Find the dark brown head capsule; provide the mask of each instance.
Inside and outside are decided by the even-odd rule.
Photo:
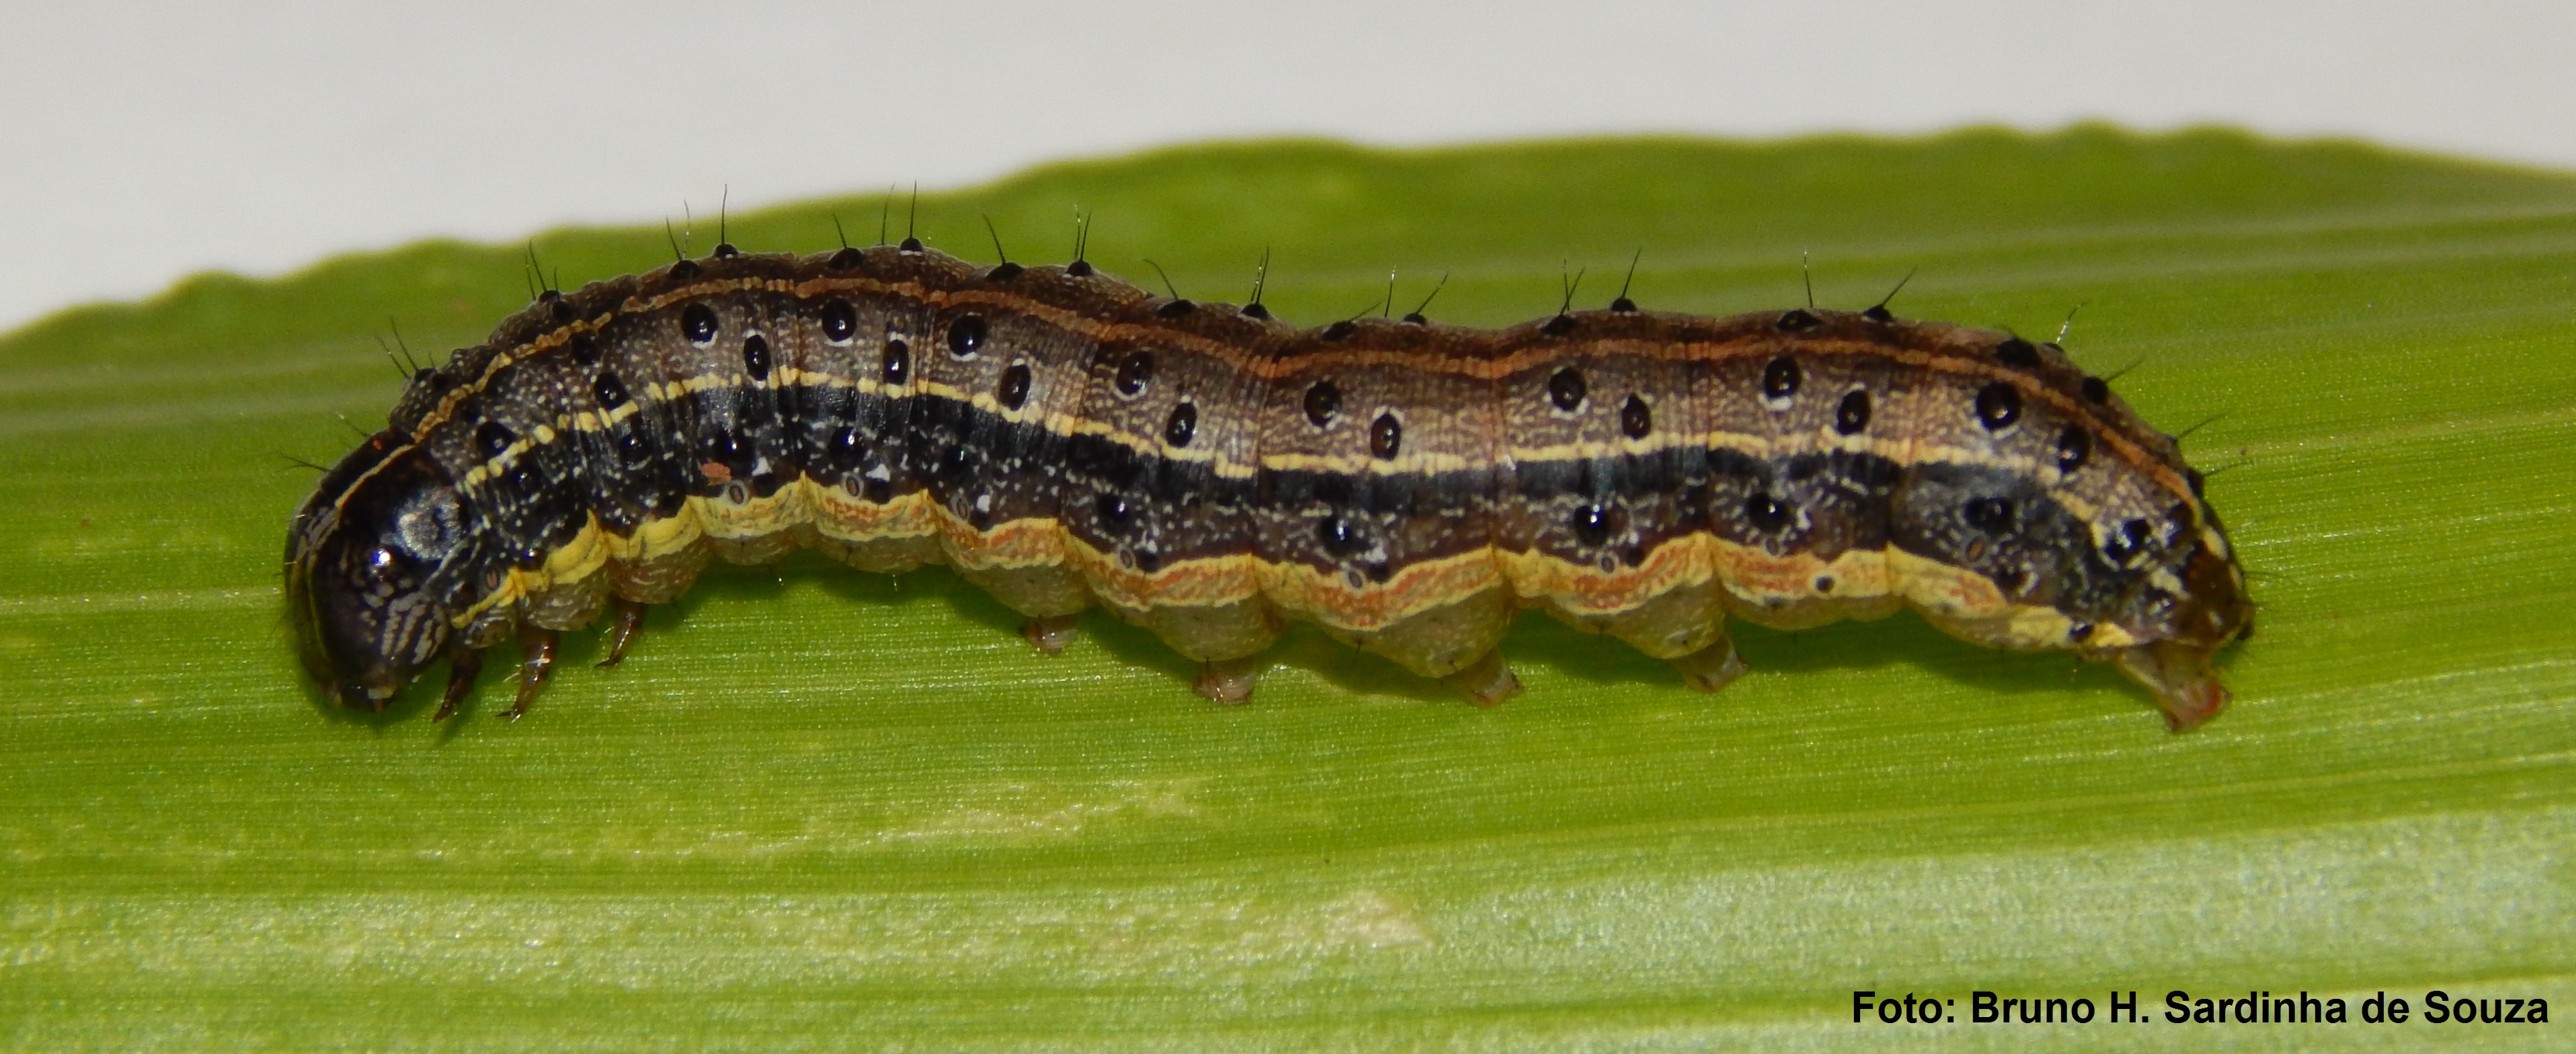
[[[419,447],[396,447],[401,439],[391,432],[377,434],[334,467],[296,516],[286,550],[286,590],[303,664],[325,693],[345,705],[379,708],[450,648],[454,599],[472,584],[475,550],[467,530],[474,515],[444,471]]]

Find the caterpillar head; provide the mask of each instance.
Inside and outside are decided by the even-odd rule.
[[[286,586],[304,665],[326,694],[347,706],[380,708],[446,650],[456,634],[444,601],[465,543],[466,510],[447,474],[423,452],[389,431],[372,437],[333,468],[295,518],[287,549]]]
[[[2232,698],[2211,667],[2215,654],[2232,641],[2251,634],[2254,606],[2215,515],[2204,510],[2205,523],[2197,535],[2167,554],[2156,577],[2182,587],[2177,591],[2150,585],[2131,598],[2142,623],[2162,632],[2109,657],[2121,671],[2154,694],[2174,731],[2186,731],[2215,717]]]

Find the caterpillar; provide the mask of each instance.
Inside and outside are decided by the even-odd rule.
[[[646,608],[682,594],[712,558],[759,564],[805,546],[875,573],[944,563],[1021,614],[1039,649],[1063,648],[1078,612],[1100,605],[1203,665],[1194,690],[1212,700],[1243,701],[1287,620],[1300,620],[1490,706],[1520,688],[1495,648],[1518,609],[1531,607],[1671,662],[1686,685],[1714,692],[1743,672],[1726,619],[1792,629],[1913,608],[1950,635],[2001,649],[2064,649],[2110,663],[2146,689],[2177,732],[2210,720],[2228,701],[2211,656],[2250,628],[2252,607],[2226,534],[2177,446],[2052,343],[1890,314],[1802,308],[1721,318],[1641,310],[1627,298],[1495,330],[1370,316],[1299,329],[1263,309],[1155,295],[1090,266],[974,265],[907,241],[805,256],[735,250],[541,297],[476,346],[415,374],[383,428],[328,470],[291,522],[285,584],[303,663],[326,696],[376,710],[441,658],[451,667],[438,718],[454,713],[494,644],[522,639],[516,718],[549,678],[559,634],[616,615],[604,666],[624,657]]]

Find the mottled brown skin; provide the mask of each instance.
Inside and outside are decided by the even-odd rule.
[[[2206,721],[2227,701],[2209,663],[2251,615],[2231,548],[2176,447],[2049,344],[1872,312],[1786,311],[1719,319],[1613,307],[1490,330],[1369,318],[1300,330],[1254,309],[1160,298],[1087,268],[976,267],[932,251],[882,247],[809,257],[718,255],[547,297],[413,383],[381,432],[328,473],[289,534],[287,580],[308,670],[343,703],[380,706],[441,656],[454,660],[444,715],[471,684],[482,649],[519,634],[529,643],[515,716],[550,672],[554,636],[618,608],[620,657],[643,606],[676,598],[711,558],[760,563],[803,545],[877,572],[944,562],[1029,617],[1032,643],[1060,650],[1077,611],[1103,605],[1207,665],[1196,690],[1226,702],[1249,697],[1263,651],[1294,618],[1491,704],[1519,688],[1494,648],[1517,609],[1530,606],[1673,662],[1688,685],[1714,691],[1744,670],[1723,630],[1728,615],[1790,629],[1914,607],[1947,632],[1994,647],[2067,649],[2112,663],[2150,690],[2177,730]]]

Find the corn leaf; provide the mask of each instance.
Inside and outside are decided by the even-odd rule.
[[[1490,712],[1301,630],[1248,706],[1213,707],[1188,693],[1189,663],[1104,615],[1060,658],[1035,655],[1001,606],[941,570],[877,578],[811,558],[722,570],[655,617],[624,667],[596,671],[597,635],[567,639],[568,665],[527,720],[503,724],[498,677],[459,720],[430,723],[426,689],[382,716],[334,712],[299,681],[276,592],[283,528],[314,474],[382,420],[402,382],[378,338],[434,359],[527,301],[529,247],[429,243],[334,260],[272,282],[202,275],[146,303],[80,308],[0,338],[0,745],[0,1038],[13,1048],[1122,1049],[2226,1047],[2295,1049],[2537,1046],[2568,1027],[2426,1024],[2423,993],[2547,999],[2576,1016],[2576,241],[2576,179],[2328,143],[2078,129],[1740,144],[1640,138],[1395,153],[1300,141],[1200,147],[1044,168],[989,186],[907,200],[858,197],[729,217],[725,237],[751,251],[811,251],[913,231],[954,254],[988,260],[987,216],[1014,260],[1064,260],[1083,210],[1096,264],[1204,299],[1242,299],[1266,250],[1272,309],[1307,324],[1375,311],[1412,309],[1492,325],[1550,313],[1578,268],[1576,299],[1720,314],[1801,304],[1867,307],[1909,274],[1897,311],[2054,337],[2146,414],[2186,440],[2255,577],[2260,634],[2222,659],[2237,705],[2205,730],[2177,737],[2106,667],[1962,645],[1909,616],[1789,634],[1738,628],[1753,673],[1712,697],[1620,645],[1529,616],[1505,645],[1529,691]],[[2250,1027],[2166,1023],[2174,991],[2414,1000],[2410,1024]],[[669,259],[658,227],[547,231],[532,242],[545,281],[575,285]],[[2001,1027],[1971,1021],[1975,993],[2093,1001],[2094,1023]],[[1854,1024],[1854,990],[1955,1000],[1941,1026]],[[2147,1026],[2107,1024],[2108,1002],[2135,990]]]

